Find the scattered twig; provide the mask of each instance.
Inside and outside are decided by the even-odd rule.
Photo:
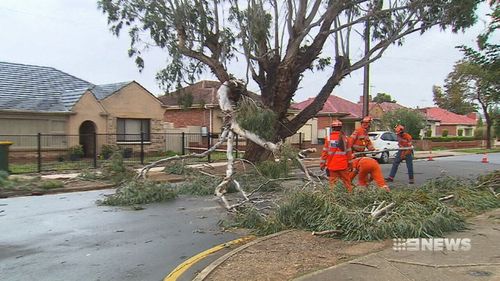
[[[446,196],[439,198],[439,201],[444,201],[454,198],[454,195],[449,195],[447,196]]]
[[[322,235],[335,234],[339,234],[344,233],[340,230],[327,230],[323,231],[317,231],[319,232],[313,231],[312,233],[313,237],[315,235]]]

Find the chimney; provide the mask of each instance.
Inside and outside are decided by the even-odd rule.
[[[361,95],[359,100],[358,103],[359,104],[363,104],[363,95]]]
[[[476,112],[472,112],[470,113],[469,113],[466,115],[467,117],[475,120],[476,122],[477,120],[477,116]]]

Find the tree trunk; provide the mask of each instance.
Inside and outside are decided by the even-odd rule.
[[[248,140],[247,139],[245,151],[244,158],[245,159],[253,163],[257,163],[266,160],[271,156],[271,152],[268,150]]]

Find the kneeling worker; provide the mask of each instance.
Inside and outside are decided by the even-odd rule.
[[[350,146],[346,136],[341,130],[342,126],[342,122],[338,120],[334,120],[331,125],[331,134],[325,138],[325,144],[321,155],[320,170],[328,169],[329,180],[330,184],[330,188],[332,191],[338,179],[341,179],[348,192],[352,192],[352,188],[350,176],[350,170],[352,167],[352,155]]]
[[[375,159],[368,157],[358,157],[353,160],[353,171],[351,174],[351,180],[353,180],[358,173],[358,185],[363,187],[367,187],[369,180],[370,182],[372,178],[375,181],[378,187],[387,191],[391,191],[390,190],[385,181],[383,176],[382,171],[378,163]],[[368,175],[371,175],[371,179],[368,179]]]

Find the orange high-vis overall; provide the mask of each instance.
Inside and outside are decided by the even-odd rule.
[[[371,178],[374,180],[378,187],[386,190],[390,190],[389,189],[385,181],[383,176],[382,171],[378,163],[375,159],[368,157],[361,157],[353,159],[353,171],[351,174],[351,181],[358,173],[358,185],[361,186],[366,187],[369,181],[367,176],[371,175]]]
[[[351,184],[349,168],[352,155],[347,138],[339,131],[333,131],[329,136],[325,138],[325,144],[321,156],[320,166],[328,169],[329,175],[330,189],[332,190],[339,178],[350,193],[352,189],[352,184]]]
[[[359,127],[352,133],[350,139],[353,152],[362,152],[366,149],[370,150],[370,151],[375,149],[369,137],[366,129],[362,127]]]

